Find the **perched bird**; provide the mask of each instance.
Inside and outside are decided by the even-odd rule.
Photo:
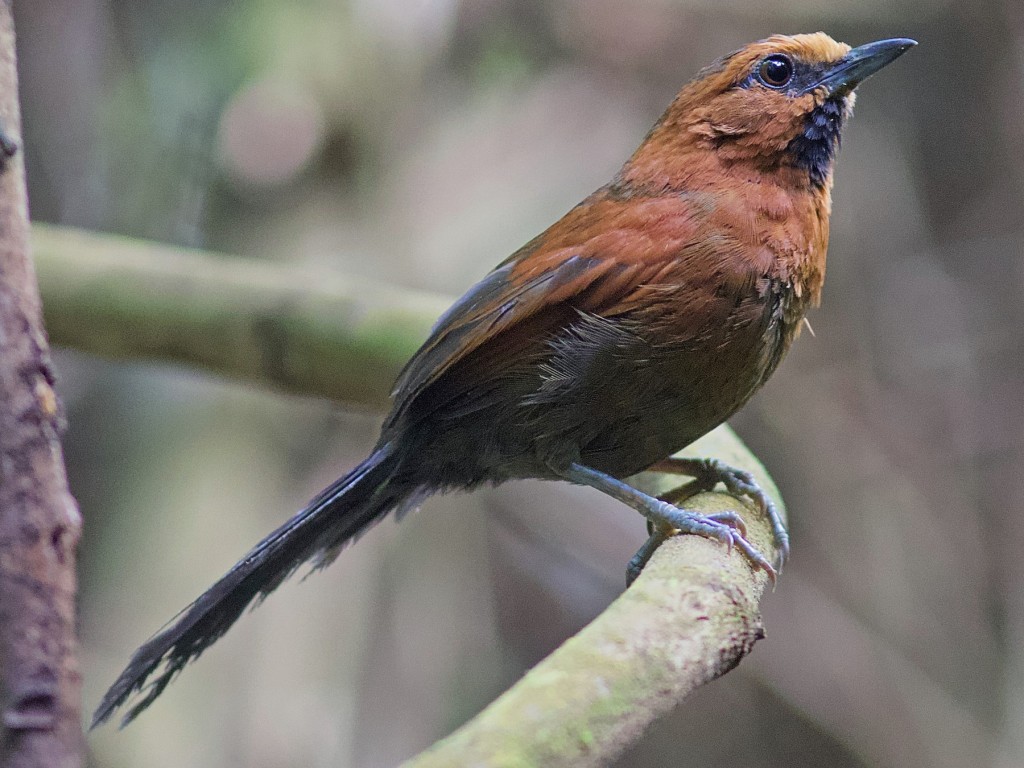
[[[392,407],[373,453],[260,543],[165,629],[138,649],[95,713],[95,726],[140,692],[124,723],[150,705],[180,670],[224,634],[254,600],[266,596],[304,563],[323,568],[348,543],[391,511],[413,507],[430,494],[523,478],[559,479],[597,488],[643,513],[653,535],[629,565],[634,577],[660,541],[677,532],[699,534],[735,547],[774,577],[775,569],[744,537],[744,523],[735,512],[705,517],[675,505],[680,497],[652,498],[622,480],[648,468],[694,476],[690,489],[724,483],[729,491],[752,497],[772,519],[781,562],[788,551],[788,537],[777,512],[747,474],[715,462],[671,459],[671,455],[732,416],[770,376],[797,335],[807,310],[819,302],[825,271],[833,165],[857,85],[917,43],[908,39],[883,40],[854,49],[820,33],[767,38],[726,56],[697,74],[682,90],[617,175],[483,278],[448,310],[397,379]]]

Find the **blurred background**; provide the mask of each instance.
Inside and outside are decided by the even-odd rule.
[[[775,475],[791,511],[793,561],[764,606],[768,636],[737,670],[693,696],[618,763],[623,766],[1024,766],[1024,362],[1024,6],[1015,0],[826,3],[819,0],[562,0],[37,0],[15,4],[32,217],[264,259],[295,262],[455,295],[615,173],[684,81],[716,57],[770,33],[824,31],[854,45],[885,37],[914,36],[921,46],[863,87],[839,160],[825,302],[780,371],[732,424]],[[108,727],[90,736],[91,766],[183,766],[392,766],[461,724],[622,591],[625,562],[645,536],[640,516],[593,493],[560,484],[521,483],[471,495],[434,499],[401,525],[381,524],[322,575],[286,585],[184,674],[146,715],[124,733]],[[69,351],[56,356],[70,427],[65,444],[71,483],[88,523],[82,546],[81,628],[86,707],[91,710],[130,652],[311,495],[364,455],[376,437],[380,415],[338,404],[286,396],[159,364],[114,364]]]

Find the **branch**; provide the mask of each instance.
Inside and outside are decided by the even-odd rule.
[[[75,553],[81,522],[76,505],[69,495],[59,440],[59,409],[54,392],[36,285],[28,250],[29,229],[24,170],[19,151],[21,126],[18,107],[13,23],[10,0],[0,3],[0,119],[4,136],[0,139],[0,347],[0,764],[8,768],[68,767],[80,765],[82,748],[79,708],[80,678],[75,655]]]
[[[469,765],[569,768],[606,765],[641,737],[644,729],[679,703],[687,694],[731,670],[764,634],[757,606],[768,578],[761,571],[754,572],[738,552],[730,554],[720,545],[693,535],[671,538],[656,553],[635,583],[593,622],[549,656],[469,723],[405,764],[402,768],[436,768]],[[761,466],[729,429],[722,427],[691,446],[681,455],[712,456],[754,472],[762,486],[778,500],[778,492]],[[751,542],[771,559],[775,551],[767,521],[747,504],[743,510]],[[687,507],[706,513],[736,509],[741,503],[725,494],[708,493],[687,501]],[[638,478],[646,489],[661,493],[679,479],[648,475]]]
[[[270,385],[288,391],[383,408],[398,370],[425,339],[434,320],[448,305],[447,299],[324,271],[171,247],[129,238],[35,224],[32,235],[47,326],[53,343],[115,359],[155,359],[190,364],[228,377]]]

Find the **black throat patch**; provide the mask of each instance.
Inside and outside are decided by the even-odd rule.
[[[834,159],[840,144],[840,136],[847,113],[844,97],[837,100],[827,99],[807,116],[803,133],[792,140],[787,149],[797,166],[808,171],[812,185],[822,188],[831,172]]]

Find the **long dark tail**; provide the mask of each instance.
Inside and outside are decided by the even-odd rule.
[[[123,727],[151,704],[189,661],[197,657],[227,631],[254,600],[261,600],[306,562],[312,561],[315,569],[330,563],[342,547],[367,529],[416,491],[395,477],[398,461],[390,447],[386,445],[324,491],[305,508],[264,539],[169,625],[137,650],[126,668],[105,695],[93,718],[92,728],[103,723],[136,692],[143,694],[122,719]],[[156,673],[156,677],[147,684],[147,680]]]

